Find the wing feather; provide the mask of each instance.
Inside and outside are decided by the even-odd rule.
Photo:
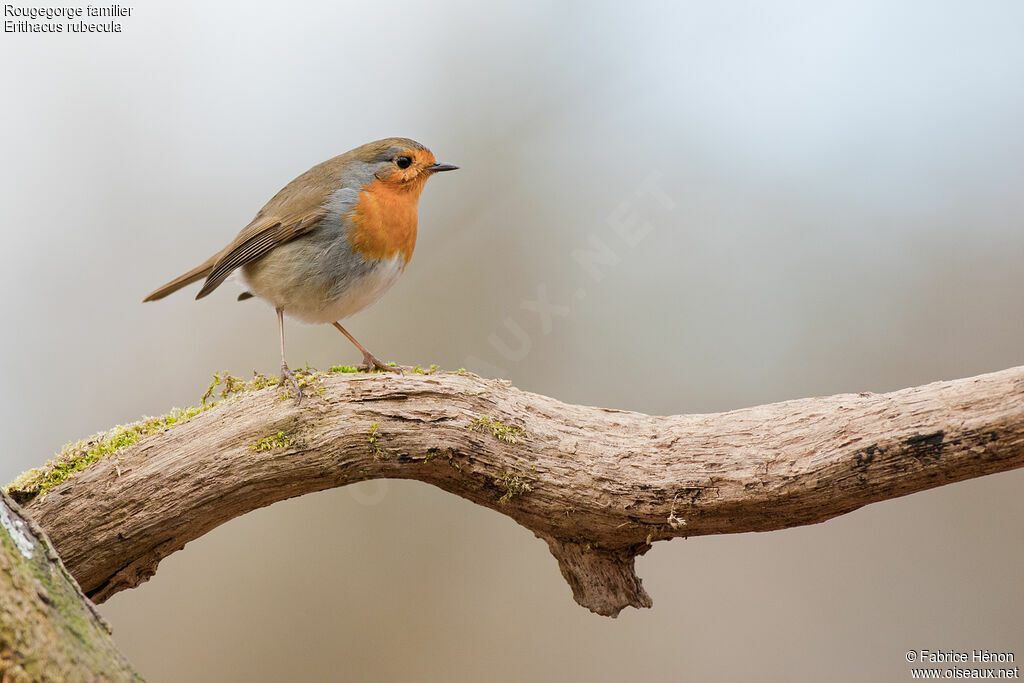
[[[146,297],[145,301],[155,300],[202,278],[207,278],[196,298],[202,298],[218,287],[235,269],[260,258],[276,247],[313,231],[329,213],[328,204],[332,192],[345,187],[347,181],[343,174],[357,149],[315,166],[299,176],[279,191],[229,245],[199,266],[173,280]],[[334,211],[338,212],[338,202],[334,202]]]
[[[289,223],[273,218],[258,219],[244,229],[224,250],[195,298],[203,298],[215,289],[236,269],[247,263],[257,260],[278,246],[306,234],[315,228],[327,212],[318,210]]]

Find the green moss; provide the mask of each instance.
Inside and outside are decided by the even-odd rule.
[[[499,499],[499,504],[505,504],[516,496],[522,495],[532,490],[531,487],[524,477],[518,473],[506,471],[494,479],[494,484],[505,493]]]
[[[296,381],[300,388],[309,386],[317,383],[320,378],[324,377],[328,373],[304,370],[296,373]]]
[[[368,370],[363,369],[357,366],[341,365],[334,366],[329,369],[329,373],[360,374],[370,374],[387,372],[378,368],[372,368]],[[397,367],[396,362],[389,362],[386,364],[390,367]]]
[[[369,374],[387,372],[378,368],[373,368],[369,370],[365,370],[358,366],[342,365],[338,365],[330,367],[328,372],[334,374],[340,373],[349,374]],[[440,371],[438,364],[432,364],[428,367],[424,368],[419,365],[414,366],[408,373],[412,374],[432,375]],[[395,362],[386,362],[387,366],[392,367],[398,367]],[[458,374],[465,374],[465,369],[461,369]]]
[[[267,387],[278,386],[280,382],[280,377],[268,376],[254,371],[252,380],[247,381],[225,372],[222,377],[220,372],[214,372],[211,383],[201,398],[202,407],[208,408],[220,402],[213,399],[216,394],[222,400],[237,395],[259,390]],[[217,388],[223,383],[223,389],[217,392]]]
[[[163,416],[149,418],[127,425],[120,425],[84,440],[67,444],[46,466],[25,472],[7,486],[6,490],[17,501],[23,504],[64,481],[77,472],[85,469],[94,462],[133,445],[145,436],[190,419],[212,406],[190,407],[183,409],[175,409]]]
[[[291,440],[283,431],[278,431],[277,433],[263,438],[258,441],[249,447],[251,450],[262,451],[272,450],[278,448],[285,448],[293,444]]]
[[[0,552],[9,558],[5,571],[14,582],[14,586],[30,587],[32,598],[19,607],[29,609],[33,615],[46,620],[48,631],[56,640],[50,650],[53,659],[29,659],[23,663],[24,673],[18,680],[52,680],[60,667],[52,663],[75,661],[83,672],[101,671],[107,675],[107,680],[125,680],[130,671],[129,666],[113,649],[109,627],[90,610],[64,567],[51,562],[53,547],[31,533],[34,551],[30,558],[23,558],[7,530],[0,528]],[[32,629],[11,632],[8,627],[6,635],[12,637],[4,645],[9,649],[27,645],[26,651],[38,654],[28,641],[32,638]],[[114,670],[109,667],[117,662],[123,663],[122,669]],[[83,647],[72,644],[72,639]]]
[[[173,410],[165,415],[144,419],[128,425],[119,425],[110,430],[64,446],[45,466],[26,471],[5,487],[16,501],[23,504],[42,494],[98,460],[135,444],[145,436],[191,418],[217,405],[224,400],[247,393],[280,386],[280,377],[254,372],[252,379],[247,381],[226,372],[215,372],[209,385],[201,397],[199,406]],[[318,381],[330,373],[350,373],[363,372],[353,366],[333,366],[329,372],[318,372],[307,365],[295,373],[300,388],[315,385],[318,395],[325,394]],[[278,398],[283,401],[292,398],[291,390],[284,390]],[[376,457],[384,457],[386,451],[377,443]],[[423,374],[432,374],[438,368],[432,364],[428,370],[418,370]]]
[[[370,374],[385,373],[390,372],[390,371],[375,367],[365,370],[361,369],[358,371]],[[399,367],[395,362],[388,362],[385,364],[389,367]]]
[[[523,429],[519,427],[505,425],[498,420],[489,418],[485,414],[469,425],[468,430],[475,432],[480,431],[489,432],[497,439],[510,444],[517,444],[520,438],[524,437],[525,433]]]
[[[211,382],[202,396],[200,406],[192,406],[182,409],[176,408],[162,416],[145,418],[137,422],[126,425],[121,425],[83,440],[65,445],[44,467],[33,469],[23,473],[5,488],[17,502],[24,504],[97,461],[107,456],[133,445],[147,435],[188,420],[228,399],[241,394],[277,385],[279,379],[254,372],[253,379],[246,381],[226,373],[215,372]],[[222,383],[224,387],[218,392],[218,388]]]
[[[461,464],[455,459],[457,454],[453,449],[449,448],[442,449],[434,447],[435,448],[429,448],[424,458],[420,462],[425,464],[437,458],[442,456],[446,458],[449,466],[456,470],[461,471]]]
[[[323,372],[310,369],[307,363],[305,368],[294,371],[295,382],[300,390],[304,388],[312,385],[317,387],[317,394],[324,395],[318,383],[322,378],[327,376],[330,372]],[[286,388],[278,398],[280,400],[286,400],[292,397],[291,388]],[[280,377],[274,383],[280,385]],[[295,386],[288,382],[287,387]],[[244,388],[248,389],[250,385],[246,384]]]
[[[89,646],[93,644],[91,639],[103,633],[109,635],[109,631],[105,628],[101,631],[93,620],[70,584],[70,578],[66,573],[57,571],[49,565],[46,552],[36,552],[22,567],[29,569],[45,593],[44,601],[52,606],[67,633],[84,645]],[[0,532],[1,536],[7,541],[6,534]],[[8,554],[14,549],[8,545]],[[37,541],[41,546],[42,541]]]
[[[359,368],[355,366],[338,365],[330,368],[329,371],[331,373],[359,373],[361,372]]]
[[[212,399],[214,391],[220,383],[220,377],[219,370],[213,374],[213,377],[211,383],[201,398],[201,403],[205,406],[208,400]]]
[[[224,380],[224,388],[220,394],[223,399],[234,393],[244,392],[246,389],[247,382],[238,377],[235,377],[225,373]]]
[[[280,377],[274,376],[269,376],[254,372],[254,377],[249,384],[249,388],[254,391],[260,390],[269,387],[277,387],[280,383]]]
[[[368,432],[369,438],[368,440],[372,456],[374,460],[387,460],[390,456],[380,444],[380,439],[381,435],[379,429],[379,422],[374,422],[370,427]]]

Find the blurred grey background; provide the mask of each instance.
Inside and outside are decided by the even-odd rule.
[[[432,179],[422,197],[418,249],[403,279],[378,305],[350,320],[349,329],[383,359],[503,375],[520,387],[570,401],[663,414],[718,411],[803,396],[904,387],[1024,364],[1024,6],[1016,2],[428,3],[138,2],[121,35],[4,35],[0,42],[3,230],[3,481],[43,462],[64,443],[138,417],[197,402],[214,370],[274,372],[278,362],[275,315],[260,302],[235,303],[232,288],[195,303],[195,286],[159,303],[141,305],[142,295],[221,248],[283,184],[313,164],[376,137],[411,136],[463,170]],[[778,532],[662,542],[637,563],[655,607],[606,620],[577,607],[544,544],[506,518],[419,483],[369,482],[277,504],[224,525],[163,562],[155,579],[102,605],[122,649],[151,681],[807,680],[907,680],[907,649],[1024,651],[1024,472],[1013,471],[878,504],[821,525]],[[334,329],[289,324],[289,360],[319,367],[358,361],[358,354]],[[563,308],[548,326],[524,305],[539,294]],[[572,254],[596,244],[608,251],[596,274]]]

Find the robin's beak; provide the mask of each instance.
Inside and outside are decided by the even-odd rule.
[[[427,167],[423,170],[433,173],[445,171],[457,170],[459,167],[451,164],[441,163],[435,163]]]

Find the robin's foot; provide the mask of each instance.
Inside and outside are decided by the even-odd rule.
[[[279,386],[284,385],[286,381],[290,381],[295,390],[296,398],[296,404],[300,403],[303,396],[299,383],[294,373],[290,370],[286,364],[282,364],[281,373],[281,377]]]
[[[378,369],[382,371],[393,372],[400,374],[404,374],[403,370],[397,366],[384,364],[369,352],[364,352],[363,364],[358,368],[362,371],[369,372],[374,369]]]

